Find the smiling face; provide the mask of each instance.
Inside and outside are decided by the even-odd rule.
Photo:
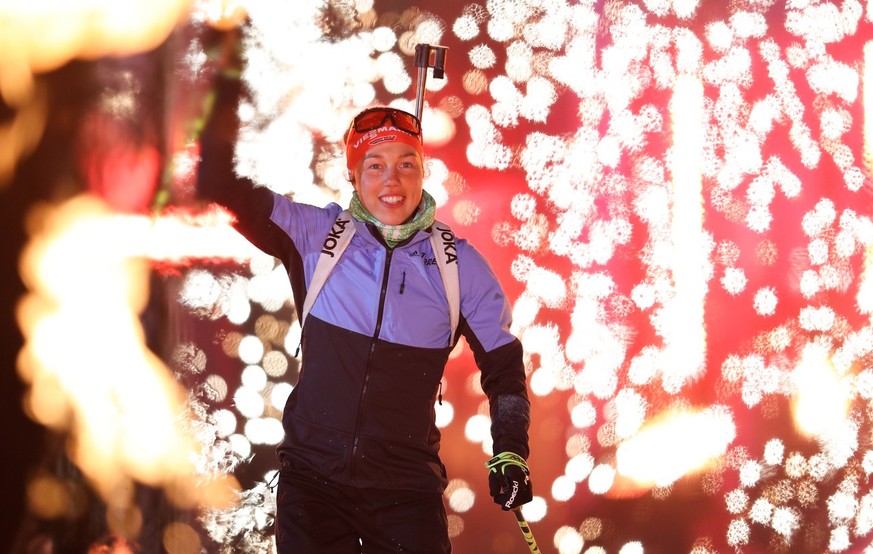
[[[363,206],[380,222],[387,225],[396,225],[406,222],[414,213],[422,197],[423,191],[423,167],[421,157],[415,148],[407,144],[396,142],[388,142],[371,147],[358,163],[353,173],[353,185]]]

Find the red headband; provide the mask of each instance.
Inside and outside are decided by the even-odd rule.
[[[347,136],[346,147],[347,167],[350,171],[354,171],[358,163],[364,156],[369,149],[380,144],[395,142],[409,145],[413,147],[421,158],[423,158],[423,148],[420,138],[389,125],[380,128],[360,133],[351,128]]]

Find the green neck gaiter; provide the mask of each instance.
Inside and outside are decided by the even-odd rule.
[[[393,248],[397,244],[413,235],[417,231],[425,229],[431,226],[435,219],[436,204],[433,198],[427,191],[423,191],[422,198],[414,216],[410,221],[397,225],[386,225],[378,220],[363,206],[356,192],[352,196],[349,208],[353,217],[361,221],[371,223],[377,227],[388,245]]]

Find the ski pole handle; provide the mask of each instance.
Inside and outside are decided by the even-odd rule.
[[[417,69],[416,103],[415,108],[415,114],[420,122],[423,113],[424,97],[427,74],[427,68],[433,68],[433,78],[443,79],[445,74],[445,63],[447,47],[444,46],[421,43],[416,45],[415,54],[415,65]]]
[[[535,539],[529,525],[523,516],[520,507],[512,510],[516,518],[519,527],[523,535],[532,554],[541,554]]]

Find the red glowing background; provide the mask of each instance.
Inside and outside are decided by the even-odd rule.
[[[13,224],[3,258],[14,268],[26,241],[24,216],[37,200],[61,201],[81,191],[93,192],[126,221],[181,222],[176,232],[150,234],[148,246],[131,246],[130,256],[148,259],[150,297],[140,314],[146,342],[168,367],[217,438],[205,462],[235,475],[242,502],[224,512],[172,506],[150,487],[125,507],[138,517],[120,522],[107,510],[36,513],[26,485],[46,473],[88,495],[81,473],[58,444],[66,434],[35,424],[26,403],[39,383],[14,375],[8,392],[14,440],[31,441],[26,450],[10,454],[12,490],[24,517],[7,535],[86,544],[108,533],[149,545],[193,544],[217,553],[222,545],[253,552],[269,550],[270,530],[257,508],[270,509],[262,484],[270,477],[281,400],[296,377],[294,314],[280,267],[226,237],[226,221],[196,199],[192,190],[200,119],[221,62],[238,47],[252,100],[240,113],[249,124],[239,146],[239,169],[260,183],[312,203],[347,200],[338,139],[351,114],[371,102],[411,106],[416,93],[412,51],[416,42],[447,46],[446,80],[429,77],[424,118],[431,175],[426,186],[441,202],[439,216],[487,255],[514,305],[515,329],[525,345],[532,403],[531,468],[536,500],[524,510],[543,552],[851,552],[865,549],[873,526],[870,400],[873,395],[873,335],[867,258],[873,235],[869,155],[870,12],[859,2],[677,1],[540,2],[512,0],[422,6],[378,0],[371,5],[330,2],[324,7],[252,6],[217,24],[206,1],[182,18],[159,47],[131,55],[70,62],[35,74],[48,94],[45,130],[32,152],[23,152],[2,194],[3,218]],[[470,353],[461,350],[446,369],[441,416],[444,458],[452,483],[446,497],[456,552],[528,552],[514,520],[491,503],[486,486],[487,414]],[[11,129],[28,104],[6,93],[2,121]],[[11,334],[7,367],[18,364],[18,320],[7,318]],[[10,307],[30,288],[15,275],[4,293]]]

